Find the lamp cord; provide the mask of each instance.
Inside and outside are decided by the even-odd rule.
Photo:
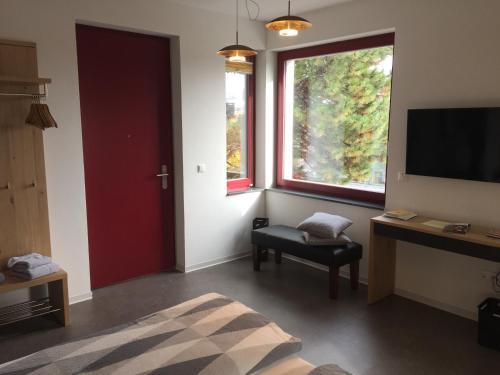
[[[254,21],[256,21],[258,18],[260,14],[260,7],[258,3],[254,0],[245,0],[245,3],[248,16],[249,20]],[[252,18],[251,13],[249,7],[249,1],[256,7],[257,11],[255,16],[253,17]]]
[[[239,12],[238,0],[236,0],[236,45],[240,44],[239,43],[239,23],[238,10]]]
[[[260,7],[258,3],[254,0],[245,0],[245,4],[249,20],[253,21],[257,20],[260,14]],[[239,4],[238,0],[236,0],[236,45],[240,44],[239,43],[239,19],[238,15],[239,11]],[[248,3],[249,1],[256,7],[257,11],[255,17],[252,17],[251,14]]]

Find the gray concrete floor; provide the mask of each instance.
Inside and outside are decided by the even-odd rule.
[[[285,259],[279,267],[271,261],[262,264],[262,272],[253,272],[250,257],[187,274],[168,272],[144,277],[94,291],[94,299],[71,306],[71,327],[61,329],[48,319],[33,320],[2,328],[0,332],[0,364],[53,345],[94,333],[174,305],[208,292],[216,292],[238,300],[277,322],[284,330],[303,340],[302,357],[314,364],[336,363],[354,374],[360,375],[423,374],[427,375],[500,374],[500,352],[481,347],[476,343],[477,323],[394,295],[372,306],[366,306],[366,287],[361,286],[359,291],[351,292],[347,279],[341,283],[339,301],[328,300],[328,273]]]

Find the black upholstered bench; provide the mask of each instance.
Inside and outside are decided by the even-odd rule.
[[[273,249],[275,253],[275,263],[280,265],[282,252],[304,259],[324,265],[329,267],[329,271],[330,287],[329,288],[330,298],[336,299],[338,294],[339,272],[339,267],[350,264],[350,272],[351,288],[354,290],[358,288],[359,278],[359,262],[362,257],[362,245],[354,242],[338,246],[311,246],[306,243],[303,236],[303,232],[295,228],[281,225],[272,225],[253,230],[251,237],[252,244],[254,245],[253,252],[253,262],[255,271],[260,271],[260,264],[262,260],[263,253],[269,249]]]

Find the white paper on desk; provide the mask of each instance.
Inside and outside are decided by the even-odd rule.
[[[439,229],[445,229],[443,228],[451,223],[437,220],[430,220],[428,221],[422,223],[422,224],[427,226]]]

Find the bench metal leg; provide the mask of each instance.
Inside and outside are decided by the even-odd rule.
[[[350,279],[351,289],[353,290],[357,290],[359,285],[359,261],[357,261],[350,264]]]
[[[274,251],[275,257],[275,263],[277,264],[281,264],[282,258],[282,252],[280,250],[276,250]]]
[[[258,246],[254,245],[253,248],[253,265],[254,271],[260,271],[261,255],[261,248]]]
[[[338,294],[339,274],[339,268],[332,265],[330,265],[329,268],[329,289],[330,299],[337,299]]]

